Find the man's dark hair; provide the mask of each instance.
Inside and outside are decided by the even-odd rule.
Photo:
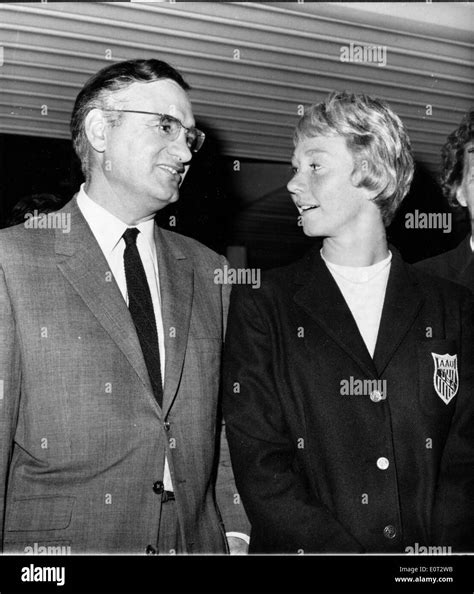
[[[457,191],[462,182],[464,169],[464,158],[465,146],[474,139],[474,109],[470,109],[465,115],[457,129],[451,133],[442,149],[442,162],[441,185],[445,196],[451,206],[459,206],[456,197]]]
[[[89,172],[89,145],[84,128],[85,117],[93,108],[106,108],[109,104],[111,95],[128,87],[135,82],[141,82],[146,83],[164,79],[168,79],[177,83],[183,90],[187,91],[191,88],[184,80],[180,73],[167,63],[156,59],[136,59],[112,64],[104,68],[88,79],[76,99],[71,118],[70,128],[74,148],[81,162],[81,167],[87,179]],[[108,121],[114,125],[118,124],[122,114],[107,114]]]

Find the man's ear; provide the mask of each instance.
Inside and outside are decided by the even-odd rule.
[[[456,199],[459,204],[464,207],[467,207],[467,202],[464,193],[462,185],[459,185],[456,191]]]
[[[104,153],[106,146],[106,128],[107,124],[103,113],[100,109],[94,108],[86,116],[84,124],[85,133],[92,148],[97,152]]]

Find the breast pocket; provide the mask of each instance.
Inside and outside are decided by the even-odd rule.
[[[181,384],[182,393],[186,393],[186,398],[190,401],[203,403],[196,410],[202,415],[210,414],[207,408],[209,405],[213,407],[217,397],[219,387],[222,346],[222,342],[220,339],[208,337],[193,337],[189,336],[185,356],[185,362]]]
[[[23,498],[13,499],[8,506],[5,523],[5,533],[22,532],[38,532],[67,529],[70,524],[75,501],[75,497],[65,496],[43,496],[45,497]]]
[[[188,349],[195,349],[198,353],[203,352],[210,351],[217,352],[221,351],[222,347],[222,339],[215,337],[205,337],[197,336],[190,334],[188,338]]]
[[[426,413],[432,415],[445,415],[451,417],[454,410],[460,381],[458,348],[455,340],[429,340],[418,343],[419,385],[419,392],[420,404]]]

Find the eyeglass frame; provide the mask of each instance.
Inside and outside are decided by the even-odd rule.
[[[182,128],[187,132],[194,130],[196,133],[196,139],[202,139],[197,149],[192,149],[187,145],[190,150],[194,153],[197,153],[202,147],[204,143],[206,136],[204,132],[195,127],[188,128],[177,118],[168,114],[137,110],[119,109],[103,108],[99,108],[103,111],[111,112],[134,113],[149,115],[160,116],[160,118],[166,117],[180,124],[181,128]]]

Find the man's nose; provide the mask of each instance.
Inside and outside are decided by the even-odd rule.
[[[168,148],[168,152],[178,160],[182,163],[186,163],[191,161],[193,155],[187,144],[186,135],[186,131],[181,128],[181,132],[175,140],[171,142]]]

